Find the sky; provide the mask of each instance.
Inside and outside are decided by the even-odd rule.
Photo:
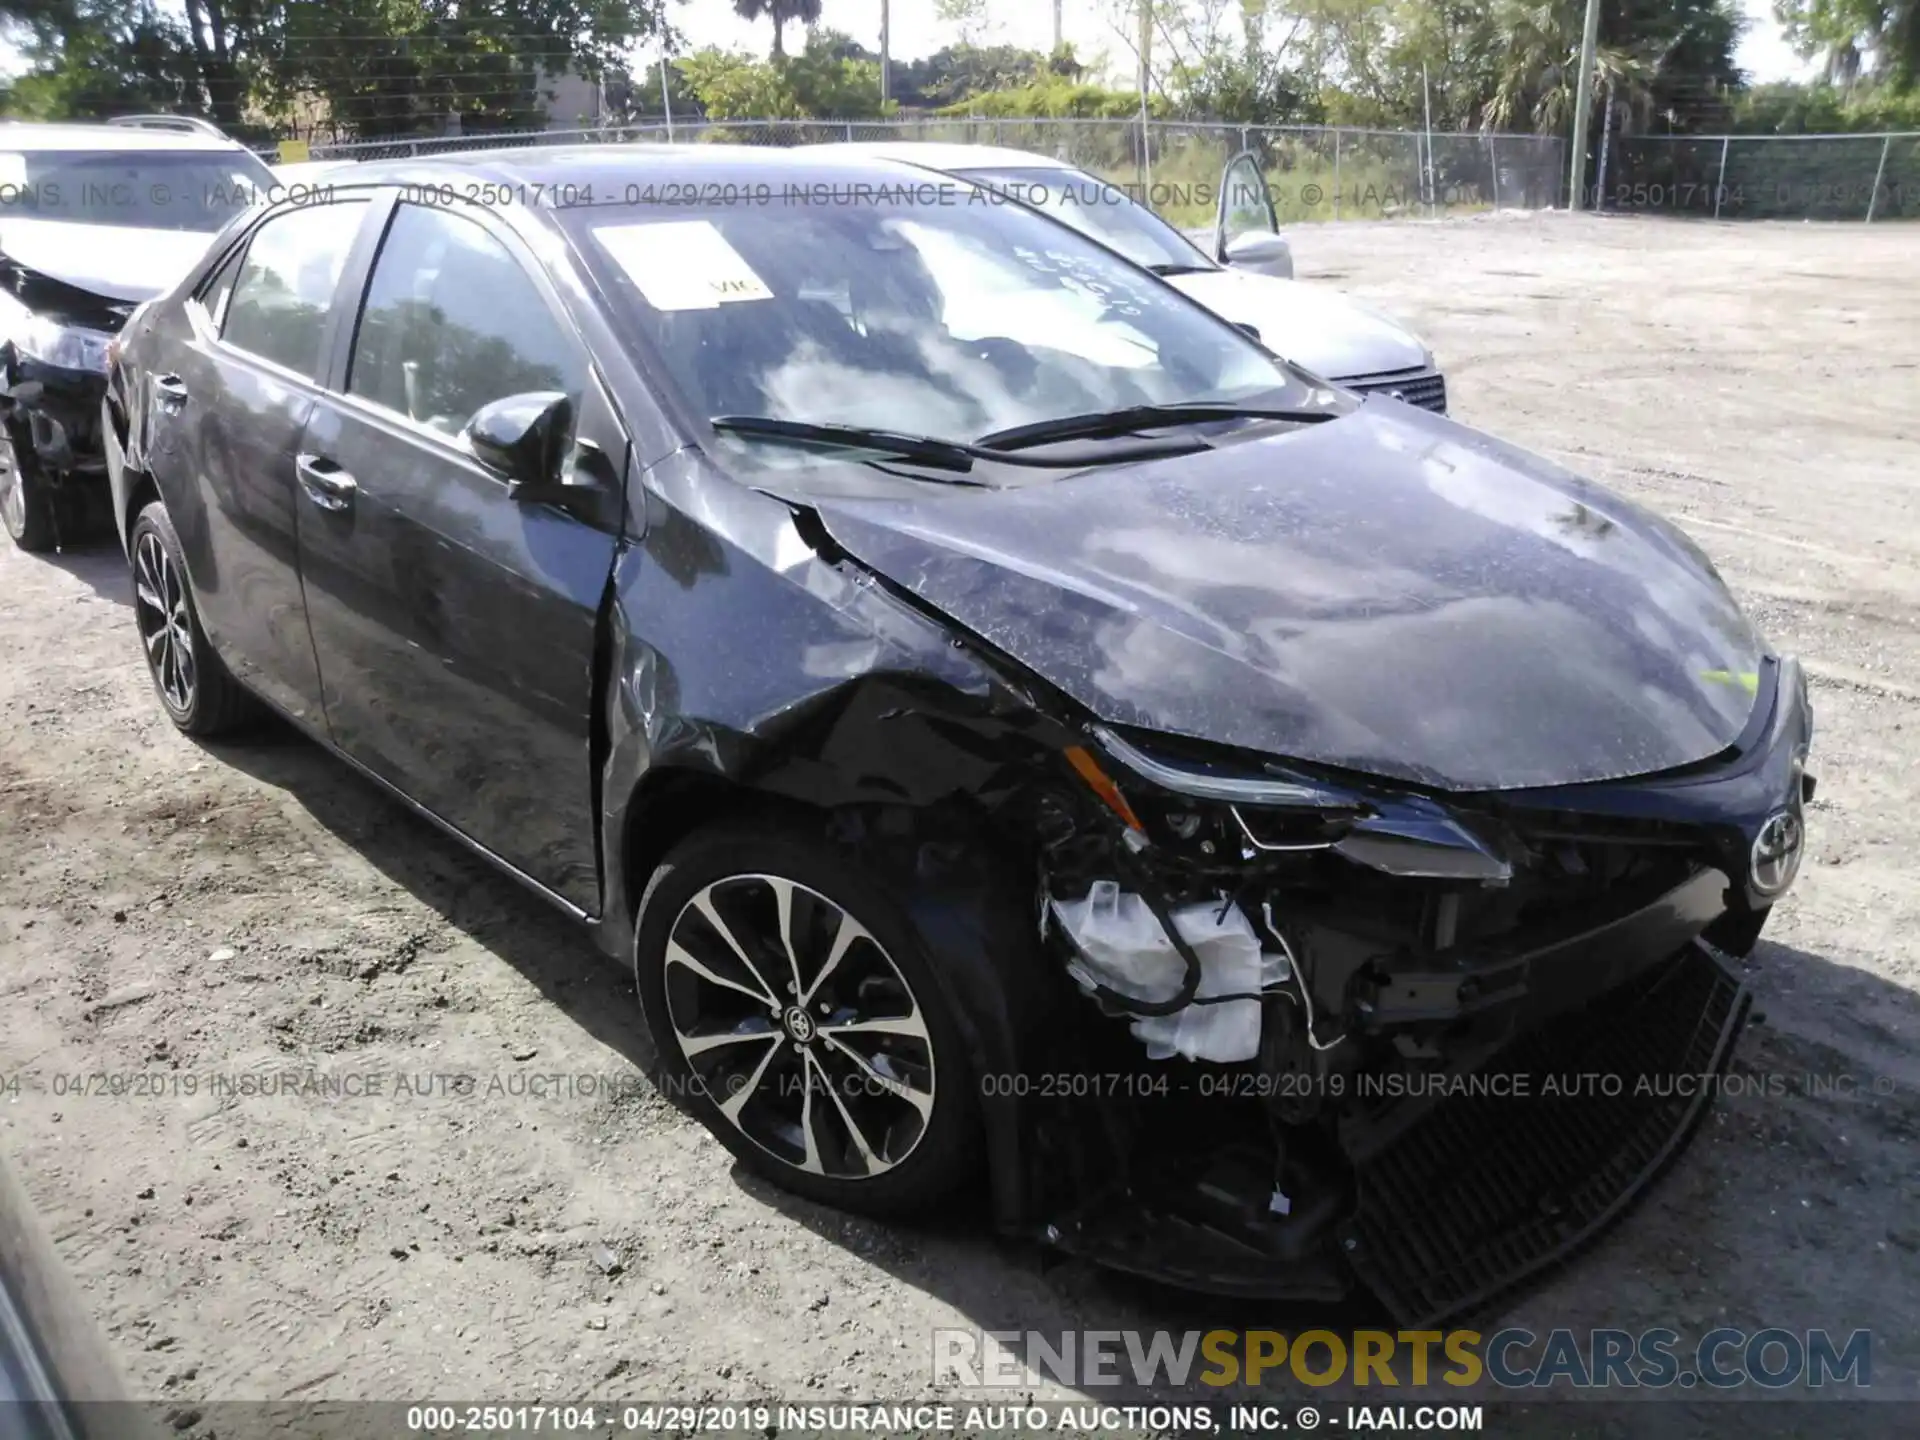
[[[1736,60],[1756,82],[1812,77],[1815,66],[1799,60],[1787,45],[1771,12],[1771,0],[1738,0],[1749,24],[1736,53]],[[1063,34],[1087,63],[1107,56],[1114,74],[1131,74],[1130,47],[1115,18],[1120,0],[1064,0]],[[771,26],[739,20],[726,0],[689,0],[672,6],[675,23],[694,47],[711,45],[765,52],[771,44]],[[922,57],[960,39],[960,26],[939,18],[934,0],[891,0],[892,55],[903,61]],[[1006,43],[1036,50],[1051,46],[1053,10],[1047,0],[988,0],[990,21],[975,38],[978,43]],[[879,0],[824,0],[821,24],[846,33],[877,51],[879,40]],[[0,39],[0,74],[15,74],[23,67],[17,49]],[[790,48],[798,48],[804,38],[796,30],[788,35]]]

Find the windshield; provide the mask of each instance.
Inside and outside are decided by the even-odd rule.
[[[927,185],[821,203],[801,200],[708,207],[585,207],[560,212],[613,302],[614,318],[660,357],[697,414],[864,426],[962,440],[1037,422],[1137,405],[1259,399],[1278,406],[1307,404],[1316,388],[1227,324],[1073,231],[964,185]]]
[[[1147,268],[1211,269],[1216,267],[1176,229],[1112,184],[1071,168],[972,169],[955,173],[1040,209]]]
[[[272,173],[259,158],[242,151],[92,151],[0,152],[0,216],[108,226],[214,233],[276,184]]]

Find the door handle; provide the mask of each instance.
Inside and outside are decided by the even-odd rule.
[[[296,471],[302,487],[310,499],[320,508],[332,511],[341,511],[350,507],[357,492],[357,485],[352,476],[324,458],[310,454],[299,454],[296,459]]]
[[[178,375],[169,374],[158,377],[154,382],[154,390],[157,398],[165,405],[176,407],[184,404],[188,398],[187,387]]]

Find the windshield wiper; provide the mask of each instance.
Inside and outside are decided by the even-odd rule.
[[[1036,468],[1080,468],[1100,462],[1083,454],[1048,457],[1017,455],[1004,452],[1000,447],[847,424],[797,421],[765,416],[715,416],[709,422],[715,431],[803,445],[820,445],[866,451],[957,474],[968,473],[976,460]],[[1184,443],[1172,446],[1165,444],[1130,447],[1124,455],[1104,458],[1141,459],[1192,452],[1193,445]],[[982,480],[950,483],[986,484]]]
[[[709,421],[716,432],[733,433],[758,438],[863,449],[908,460],[933,468],[963,474],[972,470],[974,457],[964,443],[855,425],[802,422],[762,416],[715,416]]]
[[[1163,278],[1181,275],[1200,273],[1208,273],[1220,267],[1206,264],[1181,262],[1150,264],[1146,268],[1152,273]]]
[[[1181,404],[1148,404],[1043,421],[990,433],[972,442],[974,447],[991,452],[1005,452],[1058,441],[1128,434],[1142,429],[1196,424],[1228,419],[1265,419],[1314,424],[1339,418],[1341,412],[1214,402]]]

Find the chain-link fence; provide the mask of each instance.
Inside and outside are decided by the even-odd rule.
[[[939,118],[883,122],[753,121],[667,123],[336,143],[311,142],[308,153],[314,161],[374,160],[514,146],[644,142],[794,145],[848,141],[925,141],[1000,146],[1051,157],[1122,184],[1180,226],[1211,224],[1223,167],[1237,154],[1248,149],[1259,155],[1281,222],[1419,217],[1486,209],[1544,209],[1562,202],[1565,147],[1559,137],[1486,133],[1448,134],[1327,127],[1262,127],[1167,121]]]
[[[1869,221],[1920,216],[1920,133],[1863,135],[1767,136],[1616,136],[1607,150],[1607,171],[1597,179],[1590,202],[1595,210],[1736,219],[1785,219]]]
[[[1282,222],[1431,216],[1484,209],[1546,209],[1565,204],[1566,146],[1560,137],[1526,134],[1395,131],[1334,127],[1245,127],[1195,122],[1050,119],[941,118],[884,122],[772,121],[694,122],[310,144],[314,160],[369,160],[535,144],[651,142],[795,145],[826,142],[911,140],[994,145],[1051,156],[1130,187],[1178,225],[1199,226],[1211,221],[1215,189],[1227,160],[1244,149],[1259,153]],[[1920,216],[1920,133],[1799,136],[1614,135],[1594,169],[1587,206],[1598,211],[1734,219],[1880,220]]]

